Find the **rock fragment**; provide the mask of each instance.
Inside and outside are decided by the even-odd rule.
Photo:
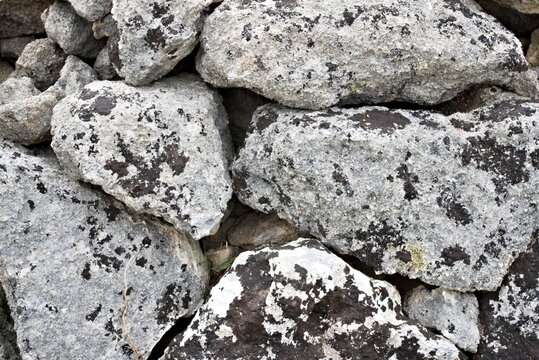
[[[112,0],[68,0],[71,5],[77,14],[88,21],[93,22],[103,18],[108,14],[109,14],[112,8]]]
[[[44,29],[43,24],[40,19],[41,13],[55,0],[2,0],[0,3],[0,38],[4,38],[17,37],[23,35],[39,34],[44,33]]]
[[[264,106],[255,114],[247,140],[232,168],[235,191],[240,201],[255,209],[268,213],[274,213],[320,239],[327,245],[344,254],[352,255],[384,274],[397,273],[448,289],[461,291],[494,290],[499,287],[510,265],[527,246],[539,221],[536,205],[539,201],[539,102],[510,101],[467,113],[459,113],[449,116],[419,110],[392,110],[382,107],[365,107],[357,109],[332,108],[324,111],[300,111],[277,106]]]

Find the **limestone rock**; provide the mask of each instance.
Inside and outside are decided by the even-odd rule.
[[[83,18],[87,20],[92,22],[101,19],[107,15],[111,11],[112,5],[113,0],[68,0],[71,5],[77,14]]]
[[[0,83],[4,82],[6,79],[10,77],[14,70],[10,63],[0,60]]]
[[[93,67],[98,76],[100,80],[110,80],[117,76],[116,71],[110,60],[107,48],[103,48],[101,52],[98,55],[96,59]]]
[[[292,243],[244,253],[237,258],[231,268],[212,290],[208,302],[202,306],[185,332],[174,339],[164,356],[164,360],[201,358],[222,360],[231,359],[356,359],[359,353],[366,359],[463,359],[456,347],[444,338],[432,334],[411,322],[401,314],[399,294],[393,286],[383,281],[374,280],[348,266],[344,261],[332,254],[316,240],[301,239]]]
[[[24,359],[57,359],[61,348],[61,357],[68,359],[133,359],[137,353],[145,359],[156,343],[178,318],[191,315],[203,301],[207,280],[203,257],[197,243],[163,223],[128,213],[120,203],[67,177],[52,160],[34,157],[4,142],[0,147],[0,193],[2,200],[0,207],[0,275],[14,319],[20,349]]]
[[[43,24],[40,19],[42,12],[55,0],[2,0],[0,3],[0,38],[19,37],[17,36],[26,35],[39,34],[44,32]]]
[[[120,82],[95,82],[86,86],[83,92],[69,97],[56,106],[52,122],[53,141],[52,146],[62,165],[76,178],[102,187],[104,191],[114,196],[137,211],[161,217],[170,222],[178,229],[198,239],[216,232],[232,194],[231,183],[228,172],[228,164],[232,155],[226,115],[219,95],[195,76],[185,75],[180,77],[165,79],[150,86],[135,88]]]
[[[20,360],[21,358],[17,346],[16,335],[13,328],[13,322],[10,316],[10,310],[8,306],[7,301],[5,294],[1,285],[0,286],[0,360]]]
[[[444,288],[459,291],[494,290],[499,287],[506,272],[519,253],[525,250],[539,221],[537,206],[539,199],[539,102],[514,101],[502,103],[468,113],[458,113],[448,117],[426,111],[392,110],[382,107],[366,107],[358,109],[332,108],[324,111],[308,112],[276,106],[265,106],[255,113],[249,136],[232,168],[235,191],[241,201],[258,211],[274,213],[320,239],[327,245],[344,254],[349,254],[374,267],[377,272],[389,274],[398,273]]]
[[[503,6],[512,8],[520,12],[524,13],[539,14],[539,0],[488,0],[493,1]]]
[[[435,329],[439,331],[448,339],[454,343],[463,350],[475,353],[480,339],[480,335],[478,325],[478,320],[479,314],[478,303],[475,295],[437,288],[431,291],[422,286],[411,291],[405,300],[404,311],[410,318],[418,321],[425,327]]]
[[[127,83],[135,85],[144,85],[160,78],[173,69],[175,65],[195,48],[202,25],[205,11],[208,6],[212,4],[212,0],[193,0],[187,1],[165,0],[141,0],[134,2],[130,0],[115,0],[111,12],[116,25],[116,30],[109,39],[109,53],[119,75],[124,78]]]
[[[30,43],[35,40],[35,36],[22,36],[18,37],[0,39],[0,57],[8,59],[15,60],[20,56],[26,46]]]
[[[531,42],[528,50],[526,56],[527,61],[529,62],[531,66],[535,67],[539,66],[539,28],[532,33],[531,40]]]

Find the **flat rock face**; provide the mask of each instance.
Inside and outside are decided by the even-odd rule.
[[[526,360],[535,359],[539,353],[539,319],[537,315],[539,311],[539,242],[536,235],[535,242],[525,254],[512,265],[509,276],[505,279],[502,287],[497,295],[486,295],[481,302],[481,322],[483,326],[483,334],[477,357],[478,360],[503,359]]]
[[[438,288],[431,291],[422,286],[411,291],[405,300],[404,310],[408,317],[418,321],[425,327],[435,329],[441,332],[443,336],[449,339],[459,347],[464,350],[475,353],[480,339],[480,335],[478,325],[478,319],[479,313],[477,300],[474,294],[469,294],[448,290]]]
[[[0,233],[0,279],[5,290],[14,321],[20,350],[24,359],[56,359],[61,348],[62,357],[70,359],[133,359],[136,353],[145,358],[159,339],[180,317],[190,315],[203,301],[207,280],[202,254],[197,243],[178,233],[170,226],[138,216],[128,214],[120,203],[67,177],[52,159],[43,159],[28,155],[8,143],[3,143],[0,147]]]
[[[539,0],[490,0],[504,6],[513,8],[521,12],[526,13],[539,14]]]
[[[216,231],[232,194],[228,165],[232,152],[227,126],[227,118],[218,93],[212,90],[197,77],[189,75],[166,79],[147,87],[134,88],[121,82],[100,81],[90,84],[80,93],[67,98],[55,108],[52,123],[53,141],[52,145],[61,163],[74,177],[99,186],[137,211],[162,217],[197,240]]]
[[[109,51],[113,62],[120,76],[124,78],[127,83],[135,85],[144,85],[160,78],[173,69],[175,65],[192,51],[198,41],[198,37],[203,21],[203,14],[207,7],[212,4],[212,0],[191,0],[187,1],[167,0],[140,0],[135,2],[131,0],[117,0],[113,2],[112,14],[117,27],[116,32],[109,40]]]
[[[233,166],[234,186],[240,200],[249,206],[264,212],[273,212],[319,238],[326,244],[340,252],[352,255],[372,266],[380,273],[399,273],[438,286],[458,291],[494,290],[499,287],[507,270],[518,254],[525,250],[539,221],[539,216],[536,205],[539,200],[539,103],[514,101],[503,103],[469,113],[459,113],[449,117],[425,111],[391,110],[381,107],[365,107],[358,109],[331,108],[325,111],[307,112],[275,106],[265,106],[256,113],[245,145]]]
[[[100,19],[107,15],[111,11],[112,5],[113,0],[68,0],[71,5],[78,15],[84,18],[89,21],[95,21]]]
[[[423,104],[436,104],[450,99],[473,84],[504,85],[522,92],[532,93],[536,91],[536,83],[529,78],[520,79],[527,66],[518,39],[470,0],[355,0],[331,1],[307,0],[303,1],[263,0],[259,1],[225,0],[206,20],[201,39],[202,46],[197,67],[205,80],[218,87],[245,87],[288,106],[312,109],[322,109],[338,104],[402,101]]]
[[[0,38],[17,37],[17,36],[43,33],[44,29],[43,24],[40,19],[42,12],[55,1],[53,0],[2,0],[0,3]]]
[[[322,359],[355,359],[359,353],[366,359],[460,359],[459,352],[453,344],[439,336],[434,335],[411,322],[401,314],[400,297],[396,289],[387,282],[374,280],[348,266],[344,261],[332,254],[316,240],[301,239],[287,245],[276,246],[242,254],[237,258],[229,271],[211,291],[209,300],[200,309],[186,331],[173,340],[164,358],[168,360],[197,358],[203,354],[205,358],[226,359],[301,359],[305,358]]]

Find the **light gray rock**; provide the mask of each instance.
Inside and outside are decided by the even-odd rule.
[[[92,24],[78,15],[68,2],[57,1],[47,9],[42,15],[42,20],[44,24],[46,32],[49,38],[56,43],[68,54],[73,55],[77,55],[84,58],[95,58],[104,45],[104,41],[97,40],[93,36]]]
[[[503,102],[471,113],[459,113],[449,117],[425,111],[392,110],[382,107],[366,107],[358,109],[333,108],[323,111],[310,112],[265,105],[255,115],[249,136],[232,168],[235,191],[241,201],[253,208],[268,213],[275,213],[344,254],[349,254],[374,267],[378,273],[399,273],[438,286],[457,291],[494,290],[499,287],[506,272],[519,253],[525,250],[539,221],[539,215],[536,205],[539,201],[539,102]]]
[[[524,13],[539,14],[539,0],[489,0],[497,3],[503,6],[512,8],[520,12]]]
[[[87,20],[92,22],[101,19],[111,12],[112,6],[112,0],[68,0],[71,5],[77,14],[83,18]]]
[[[210,263],[212,273],[218,273],[227,269],[232,263],[235,257],[237,257],[240,253],[240,249],[236,247],[232,246],[225,246],[218,249],[212,249],[206,252],[205,255]]]
[[[372,279],[348,266],[343,260],[329,252],[317,240],[301,239],[290,244],[265,248],[257,251],[243,253],[234,262],[231,268],[211,291],[208,301],[199,310],[187,330],[174,339],[165,353],[164,360],[183,359],[344,359],[357,359],[359,354],[366,359],[463,359],[457,348],[446,339],[432,334],[411,322],[401,314],[400,297],[396,289],[389,283]]]
[[[423,326],[440,331],[442,335],[454,343],[460,348],[469,352],[476,353],[480,338],[480,334],[478,326],[479,314],[478,303],[474,294],[463,293],[439,288],[432,290],[428,290],[423,285],[412,290],[405,299],[404,308],[405,313],[412,319],[419,321]]]
[[[51,139],[50,124],[54,106],[67,95],[80,91],[87,84],[97,79],[95,72],[81,60],[73,56],[68,56],[57,82],[42,93],[34,86],[30,78],[26,77],[20,78],[11,78],[0,84],[0,137],[27,145],[39,143]]]
[[[136,88],[120,82],[95,82],[86,86],[83,92],[67,98],[55,107],[52,121],[53,147],[62,165],[76,178],[102,187],[104,191],[114,196],[137,211],[161,217],[170,222],[178,229],[198,239],[216,232],[232,194],[228,166],[232,153],[227,126],[227,118],[218,93],[211,89],[196,76],[184,75],[179,77],[165,79],[150,86]]]
[[[165,0],[141,0],[134,2],[130,0],[115,0],[113,4],[112,15],[116,25],[116,30],[113,35],[109,35],[109,53],[119,75],[124,78],[127,83],[135,85],[144,85],[160,78],[173,69],[176,64],[193,51],[198,41],[198,37],[202,26],[206,9],[212,4],[212,0],[193,0],[187,1]]]
[[[0,39],[0,57],[5,59],[16,60],[21,54],[26,46],[31,42],[35,40],[35,36],[22,36],[18,37]]]
[[[0,60],[0,83],[4,82],[7,78],[9,78],[12,73],[13,73],[14,69],[11,65],[11,64],[5,61]],[[2,96],[1,94],[0,97]]]
[[[208,278],[202,254],[197,243],[163,223],[128,213],[120,203],[67,177],[53,160],[34,157],[4,142],[0,147],[0,193],[2,200],[0,207],[0,275],[14,319],[20,349],[24,359],[55,359],[59,356],[68,359],[122,359],[145,358],[167,330],[181,317],[191,315],[203,301]]]
[[[23,35],[28,35],[44,33],[44,29],[43,24],[40,19],[42,12],[55,0],[0,0],[0,38],[4,38],[17,37]]]
[[[16,336],[13,327],[13,322],[10,316],[11,311],[8,306],[7,301],[5,294],[1,285],[0,286],[0,360],[20,360],[21,358],[17,347]]]
[[[251,2],[240,0],[225,0],[205,21],[197,67],[204,80],[218,87],[244,87],[291,107],[322,109],[337,104],[376,103],[398,101],[426,104],[437,104],[448,100],[474,84],[502,85],[528,96],[535,95],[537,83],[526,74],[527,65],[518,39],[490,16],[482,12],[472,0],[367,0],[321,1],[317,0],[293,1],[270,0]]]
[[[110,60],[107,48],[105,46],[98,55],[95,61],[93,66],[94,70],[97,74],[100,80],[110,80],[117,76],[116,71]]]
[[[436,110],[441,111],[443,114],[448,115],[458,112],[470,112],[479,108],[493,105],[502,102],[510,100],[531,100],[529,98],[522,96],[510,91],[505,90],[496,86],[492,86],[488,87],[475,87],[460,94],[453,99],[445,103],[436,106]]]

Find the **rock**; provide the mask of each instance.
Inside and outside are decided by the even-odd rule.
[[[232,246],[226,246],[219,249],[213,249],[206,252],[206,256],[211,264],[211,268],[214,273],[222,271],[228,268],[232,263],[235,257],[237,257],[240,253],[240,249],[236,247]]]
[[[488,0],[493,1],[503,6],[512,8],[520,12],[525,13],[535,14],[539,14],[539,0]]]
[[[0,83],[1,83],[7,79],[12,73],[14,70],[12,66],[7,62],[0,60]]]
[[[308,112],[276,106],[265,106],[256,112],[245,146],[232,167],[235,192],[243,203],[262,212],[274,213],[320,239],[340,253],[354,256],[373,267],[379,273],[392,274],[397,273],[448,289],[461,291],[494,290],[499,287],[506,272],[519,253],[525,250],[539,221],[539,214],[535,205],[539,202],[539,162],[539,101],[502,103],[470,113],[459,113],[449,117],[420,110],[392,110],[382,107],[365,107],[358,109],[332,108],[324,111]]]
[[[64,65],[67,58],[67,55],[49,39],[46,38],[33,41],[27,45],[18,59],[16,65],[16,77],[28,77],[32,79],[34,84],[39,90],[44,91],[56,82],[60,76],[60,72]]]
[[[114,34],[116,30],[116,26],[111,14],[110,14],[105,17],[93,23],[92,27],[95,39],[100,39],[108,37]]]
[[[260,213],[249,213],[238,220],[232,229],[228,232],[228,242],[232,245],[241,247],[247,249],[253,249],[262,245],[271,244],[280,244],[292,241],[298,239],[300,235],[294,226],[281,219],[276,214],[268,215]]]
[[[65,96],[79,91],[87,84],[97,79],[92,69],[81,60],[73,56],[69,56],[61,72],[58,81],[44,92],[39,91],[28,77],[9,79],[0,85],[0,137],[27,145],[40,143],[50,139],[50,123],[54,106]]]
[[[84,58],[95,58],[105,43],[96,39],[93,36],[92,24],[78,15],[74,10],[69,3],[58,1],[52,5],[43,13],[42,18],[46,32],[49,38],[60,46],[67,54],[80,56]]]
[[[196,76],[185,75],[175,78],[165,79],[150,86],[137,88],[118,82],[95,82],[85,87],[83,92],[69,97],[56,106],[52,122],[53,141],[52,146],[61,164],[70,172],[71,176],[102,187],[104,191],[114,196],[135,210],[164,218],[178,229],[198,239],[216,232],[232,194],[228,165],[232,152],[228,133],[226,113],[217,92],[211,89]]]
[[[529,62],[531,66],[535,67],[539,66],[539,28],[532,33],[530,45],[527,53],[526,56],[527,61]]]
[[[0,192],[2,199],[0,207],[0,227],[2,234],[0,241],[0,276],[13,315],[20,349],[24,359],[57,359],[60,348],[63,359],[122,359],[145,358],[159,340],[178,318],[191,315],[203,301],[208,277],[205,268],[203,256],[197,243],[163,223],[128,213],[120,203],[67,177],[52,160],[39,158],[25,154],[22,150],[5,143],[0,148]]]
[[[247,2],[240,0],[228,0],[218,7],[205,22],[197,68],[206,81],[217,87],[245,87],[290,107],[321,109],[340,104],[376,103],[398,101],[430,105],[446,101],[475,84],[506,86],[527,96],[536,95],[537,82],[524,76],[527,66],[518,38],[481,10],[474,2],[466,0],[448,1],[442,0],[346,0],[337,2],[310,0],[284,3],[280,0],[270,0],[262,2]]]
[[[0,283],[0,360],[21,360],[18,348],[17,349],[16,335],[13,328],[13,321],[10,316],[10,310],[8,306],[5,294]]]
[[[22,37],[17,37],[2,39],[0,39],[0,57],[5,59],[16,60],[21,54],[26,46],[30,43],[35,40],[35,36],[20,36]]]
[[[94,64],[94,71],[97,73],[100,80],[110,80],[116,77],[117,75],[116,71],[110,60],[107,48],[103,48],[97,57]]]
[[[411,322],[401,314],[400,297],[396,289],[387,282],[372,279],[348,266],[344,261],[329,252],[316,240],[302,239],[292,243],[241,254],[234,262],[231,268],[211,291],[209,299],[199,310],[187,330],[175,338],[165,353],[165,360],[199,358],[201,353],[208,359],[344,359],[356,358],[359,353],[365,359],[464,359],[455,346],[443,338],[432,334]]]
[[[450,115],[459,112],[470,112],[477,109],[493,105],[502,102],[510,100],[530,100],[530,99],[505,90],[495,86],[491,86],[489,87],[475,87],[458,95],[457,97],[445,103],[436,106],[436,109],[446,115]]]
[[[2,0],[0,3],[0,38],[4,38],[17,37],[23,35],[39,34],[44,32],[43,24],[40,19],[40,16],[47,7],[55,1],[53,0]]]
[[[534,30],[539,27],[539,14],[525,14],[511,8],[502,6],[495,2],[497,0],[477,0],[478,4],[482,7],[484,11],[498,19],[503,25],[516,34],[527,36]]]
[[[112,0],[68,0],[71,5],[77,14],[83,18],[89,21],[93,22],[103,18],[108,14],[109,14],[112,8]]]
[[[539,320],[537,316],[539,308],[539,244],[536,233],[535,238],[528,251],[512,265],[508,277],[504,280],[503,285],[497,294],[488,294],[481,301],[481,310],[480,317],[483,328],[483,334],[476,359],[481,360],[500,359],[523,360],[535,359],[539,351]]]
[[[463,350],[470,352],[475,353],[480,339],[480,335],[478,325],[478,320],[479,314],[478,303],[475,295],[457,292],[438,288],[433,290],[429,290],[422,286],[414,289],[405,300],[404,309],[405,313],[412,319],[419,321],[424,327],[435,329],[441,332],[443,336],[450,340]]]
[[[184,1],[162,0],[141,0],[134,2],[130,0],[117,0],[113,2],[112,15],[116,25],[116,29],[109,39],[109,53],[118,73],[128,83],[134,85],[142,85],[147,84],[162,77],[174,68],[177,63],[193,51],[198,40],[198,36],[202,26],[206,9],[212,4],[212,0],[196,0]]]

